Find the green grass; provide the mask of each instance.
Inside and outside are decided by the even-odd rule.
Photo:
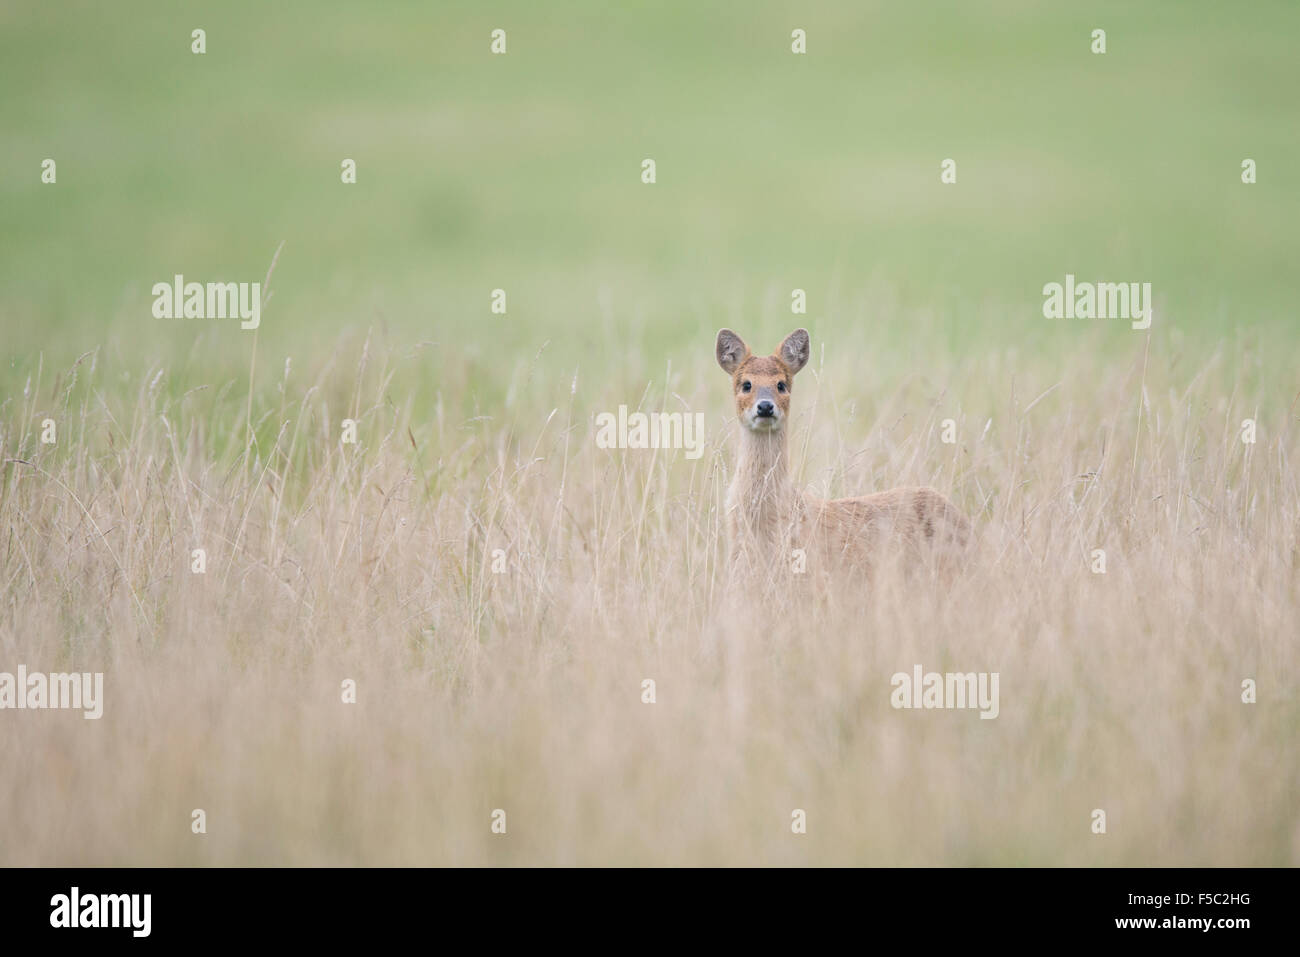
[[[468,357],[537,349],[546,340],[593,361],[632,347],[649,354],[651,368],[685,348],[704,349],[719,322],[759,321],[775,337],[791,287],[805,287],[823,339],[845,325],[876,321],[867,295],[895,299],[902,313],[933,311],[958,347],[1026,341],[1067,355],[1075,334],[1044,332],[1040,286],[1064,275],[1153,282],[1161,321],[1209,342],[1244,327],[1294,334],[1300,146],[1300,67],[1290,45],[1300,19],[1294,4],[1261,4],[1247,17],[1220,3],[1103,4],[1085,12],[1031,3],[935,4],[925,13],[891,4],[637,3],[386,4],[360,17],[349,3],[180,5],[20,4],[2,14],[0,309],[10,350],[25,362],[37,348],[64,361],[112,337],[166,356],[187,352],[203,330],[151,318],[149,286],[178,271],[195,278],[261,279],[278,243],[286,242],[261,338],[276,349],[300,353],[345,328],[385,321],[405,338],[453,341]],[[245,364],[249,340],[224,327],[204,353]],[[506,320],[488,313],[488,293],[502,286],[511,297]],[[1246,155],[1259,162],[1259,183],[1243,187],[1238,166]],[[508,55],[488,55],[489,31],[508,30]],[[793,26],[809,31],[808,55],[788,52]],[[57,159],[58,185],[39,184],[39,162]],[[1108,29],[1108,53],[1088,52],[1092,27]],[[940,185],[939,162],[957,159],[958,184]],[[358,160],[359,183],[339,183],[342,158]],[[657,159],[659,183],[639,183],[642,158]],[[207,29],[208,53],[189,53],[189,32]]]

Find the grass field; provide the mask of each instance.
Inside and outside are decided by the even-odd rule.
[[[0,670],[105,672],[105,714],[0,710],[0,864],[1300,864],[1300,363],[1298,9],[1293,4],[1103,3],[1078,11],[1047,3],[566,3],[58,5],[0,5]],[[814,356],[795,388],[793,458],[798,481],[824,496],[930,483],[972,515],[979,541],[962,576],[919,601],[896,583],[767,609],[727,590],[720,514],[738,435],[712,341],[724,324],[766,351],[797,325],[811,330]],[[161,280],[263,282],[279,249],[257,332],[227,320],[153,318],[151,286]],[[890,677],[914,666],[1001,674],[1000,715],[893,710]],[[598,449],[592,419],[619,407],[706,412],[707,451]],[[1065,278],[1153,284],[1154,321],[1043,318],[1043,286]],[[488,52],[492,29],[507,30],[507,55]],[[807,55],[789,52],[793,28],[807,30]],[[791,314],[792,289],[807,290],[808,314]],[[1096,27],[1108,31],[1105,55],[1088,50]],[[794,808],[807,811],[807,834],[790,833]],[[190,53],[193,29],[206,29],[206,54]]]

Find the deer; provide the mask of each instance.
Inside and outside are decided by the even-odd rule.
[[[788,423],[795,376],[809,362],[810,334],[802,327],[789,334],[771,356],[754,356],[738,334],[724,327],[717,334],[715,353],[718,364],[730,377],[741,438],[736,467],[725,498],[725,524],[732,574],[766,574],[769,578],[793,569],[794,561],[804,560],[812,571],[871,576],[883,563],[896,562],[906,570],[922,566],[951,568],[971,538],[971,522],[949,499],[931,487],[900,487],[856,497],[822,500],[796,488],[790,476],[788,457]]]

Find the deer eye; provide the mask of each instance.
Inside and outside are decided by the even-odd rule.
[[[742,384],[742,391],[746,393],[751,391],[752,386],[750,381],[744,381]]]
[[[784,381],[780,381],[778,384],[778,391],[783,393],[786,392],[786,385]]]

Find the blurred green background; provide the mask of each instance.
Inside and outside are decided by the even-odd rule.
[[[181,272],[190,280],[261,281],[278,243],[284,241],[260,335],[268,359],[327,350],[342,332],[384,324],[399,342],[437,341],[443,353],[482,372],[547,346],[561,368],[602,364],[631,378],[673,356],[711,354],[713,331],[730,323],[766,350],[793,324],[806,323],[822,341],[851,326],[873,325],[880,341],[941,337],[947,352],[1013,344],[1070,357],[1080,326],[1042,318],[1042,284],[1064,279],[1153,282],[1157,327],[1209,344],[1247,332],[1289,360],[1295,345],[1300,206],[1300,3],[797,2],[310,2],[50,3],[21,0],[0,5],[0,309],[10,388],[43,356],[48,369],[104,344],[126,359],[197,355],[200,367],[247,368],[251,337],[232,322],[153,319],[150,286]],[[808,317],[789,316],[791,288],[808,290]],[[1115,347],[1131,350],[1140,337],[1112,320]],[[492,29],[507,30],[508,54],[489,54]],[[507,316],[490,314],[490,291],[507,290]],[[40,163],[57,160],[58,185],[41,185]],[[957,160],[957,185],[939,183],[944,158]],[[790,53],[793,28],[807,30],[807,55]],[[357,185],[339,182],[343,158],[356,159]],[[1258,184],[1240,183],[1244,157],[1258,162]],[[1108,53],[1090,53],[1091,30],[1106,29]],[[656,159],[658,183],[641,184],[640,162]],[[206,30],[207,54],[190,53],[192,29]]]

